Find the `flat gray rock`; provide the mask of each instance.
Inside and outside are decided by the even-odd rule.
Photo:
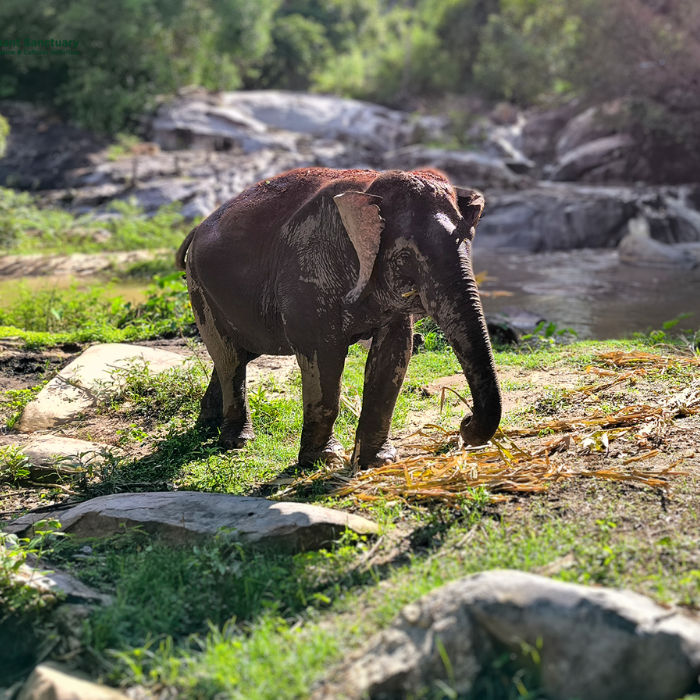
[[[549,700],[676,700],[694,689],[700,670],[700,624],[674,610],[663,608],[642,595],[618,589],[593,588],[556,581],[541,576],[514,571],[492,571],[467,577],[445,586],[406,606],[390,627],[373,638],[366,648],[346,661],[313,695],[313,700],[337,700],[341,698],[403,698],[439,683],[451,683],[457,694],[469,693],[482,669],[490,668],[504,646],[519,654],[523,641],[540,651],[540,685]],[[443,658],[448,658],[453,677],[451,681]]]
[[[413,170],[423,167],[436,168],[445,173],[454,185],[484,189],[496,188],[515,189],[524,187],[530,180],[514,173],[501,159],[476,152],[449,150],[430,148],[420,145],[411,145],[384,154],[383,161],[385,169]]]
[[[71,475],[76,473],[81,469],[104,462],[103,451],[109,448],[107,445],[55,435],[36,435],[20,446],[22,452],[28,459],[30,463],[29,467],[31,479],[46,477],[50,475]]]
[[[161,106],[152,124],[155,140],[165,149],[215,147],[222,144],[234,144],[249,153],[265,148],[275,148],[293,151],[302,147],[309,138],[346,141],[379,152],[411,143],[424,134],[437,136],[445,126],[445,119],[427,116],[419,117],[371,103],[329,95],[274,90],[246,91],[214,93],[201,91],[179,96]]]
[[[43,593],[63,594],[67,603],[76,604],[100,604],[107,605],[112,602],[111,596],[99,592],[91,588],[66,572],[56,569],[52,569],[49,565],[43,566],[34,560],[31,565],[23,564],[17,572],[12,575],[12,580],[35,589]]]
[[[541,183],[536,187],[524,190],[505,192],[488,196],[484,215],[478,224],[473,250],[497,250],[505,252],[537,252],[583,248],[603,248],[616,246],[625,234],[625,224],[638,212],[637,195],[630,188],[608,188],[552,183]]]
[[[61,522],[64,531],[79,537],[101,537],[118,533],[137,526],[172,543],[187,543],[213,536],[223,528],[232,531],[232,537],[245,544],[288,551],[301,551],[317,549],[327,546],[335,540],[348,528],[359,534],[373,534],[377,532],[376,524],[362,517],[331,509],[307,504],[271,501],[266,499],[197,492],[179,491],[172,492],[116,494],[100,497],[81,503],[70,509],[51,514]],[[29,513],[6,526],[5,531],[22,536],[30,533],[34,522],[48,517],[46,513],[37,514]]]
[[[26,406],[18,425],[20,432],[28,433],[47,429],[73,421],[82,413],[96,403],[95,390],[100,386],[103,391],[118,390],[118,384],[113,375],[115,370],[128,368],[131,363],[140,361],[147,363],[149,373],[155,374],[184,364],[182,355],[155,348],[116,343],[93,345],[68,365],[41,390],[35,399]]]

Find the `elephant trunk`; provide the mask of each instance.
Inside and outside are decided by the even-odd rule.
[[[461,423],[460,433],[465,445],[475,446],[484,444],[492,438],[499,426],[502,409],[501,396],[496,374],[494,360],[478,291],[469,262],[463,258],[459,274],[455,274],[451,280],[444,281],[428,280],[421,290],[421,297],[426,310],[441,328],[461,365],[470,388],[473,400],[473,414],[465,416]]]

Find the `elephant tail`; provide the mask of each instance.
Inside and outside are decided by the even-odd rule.
[[[186,267],[185,262],[187,251],[198,227],[195,227],[190,231],[178,250],[175,257],[175,265],[177,270],[185,271]]]

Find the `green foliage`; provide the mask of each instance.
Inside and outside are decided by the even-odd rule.
[[[12,55],[0,57],[0,97],[49,101],[58,105],[71,117],[86,127],[103,132],[114,133],[137,125],[139,116],[154,103],[155,95],[172,92],[181,86],[195,83],[217,89],[236,89],[252,62],[264,55],[270,41],[270,20],[279,0],[180,0],[170,3],[153,0],[134,2],[127,0],[40,0],[28,8],[22,0],[9,0],[0,6],[0,23],[7,37],[44,39],[51,38],[78,41],[79,55]]]
[[[10,130],[9,124],[5,118],[0,114],[0,159],[4,156],[6,150],[7,138],[9,134]]]
[[[564,92],[571,88],[566,78],[571,58],[581,39],[579,27],[580,20],[571,10],[571,3],[566,0],[500,0],[500,14],[490,14],[482,35],[480,49],[474,64],[474,77],[476,84],[487,96],[497,99],[504,99],[526,105],[533,103],[544,94]]]
[[[186,415],[194,416],[199,406],[199,402],[209,380],[210,371],[204,364],[195,361],[183,362],[183,367],[165,371],[154,377],[148,370],[148,362],[137,361],[124,368],[117,368],[111,372],[108,396],[114,396],[109,402],[113,405],[128,402],[130,416],[145,415],[157,416],[158,420],[164,422],[175,416]],[[133,429],[128,435],[140,441],[145,437]],[[114,385],[118,388],[115,396]]]
[[[140,304],[134,305],[128,302],[122,306],[123,315],[117,323],[118,327],[148,327],[157,328],[160,335],[174,335],[184,332],[185,328],[194,324],[194,317],[190,304],[187,286],[182,272],[175,272],[163,277],[156,276],[153,284],[148,289],[146,301]]]
[[[110,210],[120,215],[106,221],[99,220],[88,214],[77,216],[57,207],[43,206],[29,194],[0,187],[0,248],[8,253],[19,254],[39,252],[46,253],[96,252],[167,248],[176,248],[183,241],[187,227],[176,203],[162,207],[150,218],[145,216],[142,209],[130,201],[116,201],[110,204]],[[110,235],[106,241],[96,242],[91,234],[98,230],[106,230]]]
[[[124,301],[121,297],[111,295],[109,285],[81,290],[76,283],[67,289],[50,288],[31,292],[26,286],[20,286],[18,298],[5,309],[0,309],[0,337],[22,337],[29,348],[79,342],[117,342],[166,336],[170,337],[192,333],[194,321],[186,286],[182,273],[177,272],[165,277],[155,277],[153,284],[148,287],[145,301],[139,304]]]
[[[8,617],[33,615],[53,606],[58,600],[56,595],[50,594],[28,585],[20,575],[30,556],[40,558],[46,549],[50,549],[63,534],[60,530],[60,523],[55,520],[41,520],[34,524],[34,536],[30,538],[19,538],[13,534],[0,532],[0,619],[7,623]]]
[[[19,419],[25,406],[29,403],[44,386],[44,381],[36,386],[28,389],[12,390],[6,390],[0,394],[0,415],[5,422],[7,428],[12,429]]]
[[[423,350],[430,352],[434,352],[444,350],[449,347],[449,345],[442,331],[432,318],[426,317],[418,321],[415,325],[415,332],[423,335],[424,343]]]
[[[541,321],[531,334],[523,335],[522,339],[530,347],[536,347],[546,345],[553,348],[558,343],[570,341],[576,338],[577,334],[575,330],[569,327],[561,328],[554,322]]]
[[[105,289],[94,287],[84,291],[80,290],[75,282],[69,289],[49,288],[31,292],[26,285],[21,283],[17,299],[9,309],[0,309],[0,325],[13,326],[26,330],[52,333],[113,323],[118,324],[123,312],[123,304],[121,298],[111,299],[105,295]]]
[[[7,445],[0,448],[0,481],[5,481],[14,482],[25,479],[29,476],[30,472],[28,468],[30,464],[29,460],[17,445]]]

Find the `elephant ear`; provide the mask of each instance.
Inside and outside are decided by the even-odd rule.
[[[457,198],[458,207],[462,216],[470,231],[470,239],[474,236],[474,228],[480,219],[485,203],[482,193],[478,191],[459,187],[454,187]]]
[[[361,192],[348,191],[335,196],[334,201],[338,209],[344,226],[357,254],[360,264],[359,276],[356,284],[352,291],[346,297],[349,302],[356,302],[369,281],[375,261],[379,251],[384,221],[381,217],[378,205],[381,197]]]

